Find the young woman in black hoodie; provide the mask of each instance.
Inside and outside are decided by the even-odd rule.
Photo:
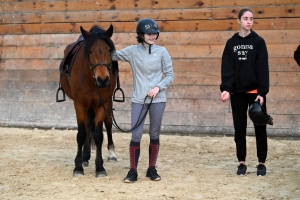
[[[269,90],[269,80],[268,57],[268,53],[264,39],[259,36],[251,29],[253,24],[253,12],[248,9],[242,9],[238,15],[238,22],[240,26],[240,32],[235,34],[227,42],[222,57],[221,75],[222,81],[220,86],[221,94],[220,101],[225,102],[230,98],[232,110],[233,121],[235,132],[234,138],[236,145],[236,153],[239,163],[237,175],[245,175],[246,173],[247,167],[245,163],[246,159],[246,141],[247,113],[248,107],[255,101],[259,101],[262,107],[266,110],[266,96]],[[266,125],[254,125],[256,140],[258,162],[257,171],[257,176],[262,176],[266,175],[265,160],[266,162],[268,148],[267,139]]]

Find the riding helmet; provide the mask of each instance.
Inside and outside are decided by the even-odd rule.
[[[259,102],[254,102],[254,103],[250,105],[248,112],[249,117],[252,121],[254,124],[259,125],[265,125],[270,124],[268,125],[273,125],[273,118],[264,111],[261,106]]]
[[[152,19],[148,18],[143,18],[145,19],[140,20],[138,23],[136,30],[136,32],[138,35],[142,33],[146,34],[153,33],[157,33],[159,36],[159,31],[157,23]]]

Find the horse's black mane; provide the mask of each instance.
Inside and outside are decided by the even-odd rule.
[[[89,55],[90,48],[91,48],[95,40],[95,39],[100,38],[106,41],[107,43],[110,47],[111,51],[113,51],[115,50],[115,46],[113,42],[107,35],[105,30],[96,25],[95,24],[92,28],[91,26],[90,32],[89,30],[90,35],[86,40],[85,38],[85,42],[84,53],[87,58]]]

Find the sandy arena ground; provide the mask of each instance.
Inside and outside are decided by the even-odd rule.
[[[230,200],[235,199],[287,199],[291,200],[300,199],[300,140],[283,140],[269,139],[269,153],[267,161],[267,169],[268,173],[266,177],[256,177],[256,159],[255,137],[247,137],[248,153],[247,161],[248,169],[247,176],[242,177],[235,175],[237,167],[237,160],[235,156],[235,145],[232,136],[214,137],[201,137],[170,135],[161,135],[161,147],[157,165],[158,172],[162,176],[162,180],[158,182],[151,181],[145,177],[148,160],[148,144],[149,138],[147,134],[143,135],[138,173],[139,173],[138,181],[132,184],[122,182],[129,169],[129,161],[128,148],[131,134],[125,133],[113,133],[118,162],[112,163],[106,162],[108,152],[106,148],[107,141],[105,136],[103,155],[108,176],[103,178],[94,178],[94,168],[95,151],[92,149],[92,158],[89,167],[85,168],[85,176],[72,178],[72,171],[74,167],[74,160],[76,153],[76,130],[52,130],[12,128],[1,127],[0,132],[0,199],[18,200],[49,199],[61,200],[72,199],[88,200],[93,199],[114,199],[118,200],[127,199],[224,199]]]

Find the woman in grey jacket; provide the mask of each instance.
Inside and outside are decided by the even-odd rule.
[[[159,30],[155,21],[148,18],[140,20],[137,26],[137,40],[140,45],[132,45],[120,50],[113,52],[112,57],[113,61],[124,61],[129,62],[132,70],[133,78],[133,89],[131,99],[132,104],[131,115],[131,123],[132,127],[136,124],[139,119],[140,113],[144,114],[147,110],[150,104],[151,99],[152,97],[152,104],[149,109],[150,123],[150,128],[149,133],[150,137],[149,152],[149,164],[146,175],[149,178],[154,181],[158,181],[162,178],[157,173],[157,171],[155,167],[160,145],[159,137],[162,119],[166,103],[166,90],[174,80],[174,75],[171,58],[166,48],[156,45],[155,42],[159,35]],[[130,169],[123,182],[130,183],[136,181],[138,175],[137,168],[140,152],[140,144],[143,132],[144,120],[138,127],[133,130],[129,148],[130,158]],[[144,102],[146,96],[150,97]]]

